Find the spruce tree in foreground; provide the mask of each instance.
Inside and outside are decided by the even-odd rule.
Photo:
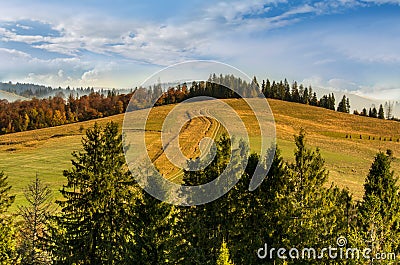
[[[287,173],[287,169],[279,150],[277,146],[274,153],[272,148],[267,151],[267,157],[272,159],[270,169],[266,177],[258,188],[253,191],[249,191],[248,187],[257,165],[261,159],[261,164],[265,166],[265,158],[263,159],[257,154],[250,154],[246,168],[245,173],[234,188],[228,194],[228,204],[230,207],[230,215],[231,220],[228,224],[229,228],[229,235],[226,239],[229,248],[232,261],[236,264],[256,264],[260,263],[260,259],[256,256],[256,251],[266,243],[270,246],[280,244],[280,238],[282,234],[278,220],[281,210],[281,205],[277,198],[281,195],[284,189],[284,180]]]
[[[15,199],[15,196],[8,195],[11,188],[8,184],[7,180],[7,176],[5,176],[3,172],[0,172],[0,264],[13,264],[12,260],[14,257],[15,251],[14,232],[12,228],[12,220],[11,216],[7,212],[8,208],[11,206]]]
[[[132,236],[134,201],[136,190],[132,183],[130,173],[126,165],[123,150],[122,136],[118,132],[118,127],[116,123],[110,122],[104,128],[96,124],[86,131],[86,137],[82,139],[83,151],[73,153],[72,169],[64,171],[64,175],[67,179],[67,183],[61,191],[65,200],[57,201],[61,208],[61,213],[55,217],[55,225],[53,229],[53,239],[52,250],[58,264],[136,264],[135,259],[129,249],[132,243]]]
[[[377,253],[388,252],[398,253],[400,244],[400,208],[399,187],[396,185],[397,179],[391,169],[391,160],[392,158],[381,152],[377,154],[371,167],[364,186],[365,191],[362,203],[359,207],[358,224],[360,239],[359,243],[372,249],[371,256]]]
[[[240,222],[239,220],[233,221],[228,213],[230,207],[227,204],[227,195],[206,204],[179,208],[179,219],[174,229],[176,234],[181,238],[174,250],[175,255],[174,259],[176,264],[215,264],[219,253],[219,248],[223,238],[228,238],[227,234],[229,231],[228,225],[234,222]],[[225,169],[229,162],[229,158],[231,145],[230,139],[224,134],[216,143],[216,154],[212,162],[207,167],[202,170],[194,171],[184,171],[184,175],[183,180],[185,185],[197,185],[206,183],[218,177]],[[198,168],[199,160],[193,160],[188,163],[189,168],[193,169]],[[234,168],[240,167],[240,163],[237,163]]]
[[[171,260],[173,248],[177,239],[172,233],[173,224],[176,223],[176,208],[172,205],[157,199],[143,190],[142,191],[135,207],[135,218],[133,236],[133,240],[136,244],[132,244],[132,254],[135,258],[135,265],[166,264],[177,264]],[[156,178],[149,177],[147,180],[149,184],[153,187],[163,188]]]
[[[295,162],[288,165],[289,172],[282,179],[283,184],[280,191],[275,191],[279,194],[276,198],[275,204],[280,206],[280,211],[277,212],[278,216],[276,228],[280,229],[280,234],[281,246],[288,248],[295,247],[300,249],[306,246],[317,249],[321,246],[327,246],[335,244],[338,236],[346,233],[347,229],[348,211],[352,204],[350,195],[347,190],[342,190],[332,185],[329,188],[325,186],[328,179],[328,173],[325,167],[323,159],[318,149],[314,151],[306,147],[305,139],[305,133],[302,129],[299,135],[295,137],[296,150],[295,151]],[[335,262],[325,256],[323,260],[324,264]],[[305,264],[320,264],[321,260],[315,262],[310,260]]]
[[[384,110],[382,104],[381,104],[379,108],[378,115],[376,116],[380,119],[385,119]]]
[[[51,262],[51,258],[45,248],[47,232],[48,219],[53,210],[51,202],[51,191],[48,185],[43,184],[36,174],[35,180],[26,187],[28,188],[24,191],[24,195],[28,203],[27,206],[19,206],[19,215],[23,218],[20,230],[20,238],[21,242],[19,248],[19,252],[21,256],[21,264],[48,264]]]

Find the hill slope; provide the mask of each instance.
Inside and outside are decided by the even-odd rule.
[[[392,149],[395,157],[400,156],[400,143],[396,141],[400,138],[400,122],[381,120],[341,113],[301,104],[292,103],[276,100],[268,100],[275,117],[278,143],[283,155],[286,160],[292,160],[294,148],[293,135],[298,133],[301,127],[307,131],[307,141],[309,146],[320,148],[330,174],[330,180],[342,187],[348,187],[357,199],[361,198],[363,191],[363,183],[376,152]],[[82,137],[85,129],[91,126],[96,122],[103,124],[112,120],[122,125],[124,114],[105,118],[61,126],[5,135],[0,136],[0,167],[9,177],[9,181],[13,188],[13,192],[17,194],[16,204],[24,203],[22,192],[27,183],[33,179],[36,173],[56,191],[61,187],[65,180],[62,175],[62,171],[70,167],[71,152],[80,149]],[[192,124],[196,130],[204,130],[205,126],[201,126],[202,122],[209,125],[210,136],[215,136],[217,128],[208,121],[199,119]],[[166,113],[174,107],[172,105],[158,107],[155,114]],[[398,176],[400,172],[400,159],[394,158],[393,167]],[[237,99],[224,100],[232,105],[236,105]],[[249,114],[243,109],[241,116]],[[186,152],[199,152],[194,148]],[[53,196],[59,197],[58,191]],[[152,135],[157,138],[157,133]],[[202,132],[195,135],[201,136]]]
[[[0,90],[0,99],[5,99],[10,102],[12,102],[18,100],[29,100],[28,98],[12,93],[6,91]]]

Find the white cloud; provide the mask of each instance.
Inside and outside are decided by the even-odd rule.
[[[24,25],[18,24],[16,24],[16,27],[26,30],[28,30],[32,29],[32,27]]]
[[[254,0],[252,1],[239,1],[223,2],[219,2],[212,6],[205,9],[205,17],[208,19],[216,19],[221,18],[225,19],[229,23],[231,23],[239,20],[243,20],[243,15],[257,15],[261,14],[266,13],[271,9],[270,5],[274,5],[287,2],[287,1],[283,0],[261,1]]]
[[[400,100],[400,87],[398,86],[383,84],[378,84],[371,87],[367,86],[362,86],[360,89],[353,91],[354,94],[359,95],[365,97],[377,99],[382,100]]]
[[[354,90],[360,89],[358,84],[363,77],[361,71],[340,69],[337,65],[363,66],[376,63],[381,64],[396,65],[400,64],[399,35],[379,31],[387,24],[374,26],[375,20],[364,27],[372,27],[375,38],[371,42],[370,29],[364,31],[361,26],[338,22],[337,26],[332,24],[324,28],[315,25],[300,32],[291,31],[286,34],[273,35],[276,29],[295,24],[309,17],[333,13],[359,6],[371,1],[341,0],[310,2],[292,2],[282,8],[282,3],[289,2],[282,0],[270,0],[262,1],[242,1],[209,3],[207,7],[191,13],[196,15],[182,18],[178,21],[172,19],[160,22],[124,17],[110,16],[97,12],[80,12],[77,8],[69,10],[57,9],[55,5],[41,9],[36,6],[37,12],[5,5],[1,21],[13,21],[20,28],[25,27],[17,22],[22,19],[33,19],[46,24],[59,33],[53,36],[21,35],[0,27],[0,41],[7,42],[14,41],[30,45],[45,52],[60,54],[60,58],[46,60],[35,58],[29,51],[21,52],[14,49],[0,50],[0,60],[10,62],[9,65],[0,65],[0,69],[16,79],[22,76],[27,80],[52,84],[73,84],[78,85],[109,84],[122,82],[115,77],[122,68],[128,73],[133,64],[137,68],[149,65],[166,66],[174,63],[198,58],[220,60],[242,68],[250,74],[267,75],[277,78],[302,79],[312,73],[323,77],[323,85],[330,88]],[[374,3],[396,3],[400,1],[383,1],[375,0]],[[284,10],[279,13],[272,11],[277,5]],[[354,76],[353,84],[347,82],[350,73]],[[357,26],[361,27],[360,31],[355,30]],[[399,32],[397,27],[392,33]],[[120,68],[116,65],[127,65]]]
[[[340,93],[344,93],[347,95],[356,95],[367,99],[374,100],[378,100],[375,102],[380,102],[386,100],[400,100],[400,87],[397,85],[389,83],[386,83],[382,81],[371,86],[368,86],[351,81],[339,78],[334,78],[327,80],[319,76],[314,76],[304,79],[301,83],[307,85],[311,85],[318,90],[322,88],[324,92],[330,91]],[[363,107],[370,107],[363,100],[356,99],[361,102],[355,102],[355,108],[360,109]],[[363,103],[364,105],[360,104]]]
[[[370,3],[379,4],[400,4],[400,0],[362,0],[362,2]]]
[[[82,72],[87,68],[87,64],[81,61],[77,58],[60,58],[44,60],[33,57],[26,53],[13,49],[0,48],[0,61],[5,63],[0,64],[0,72],[2,72],[2,81],[7,81],[9,80],[22,82],[35,81],[35,83],[44,84],[49,84],[57,86],[71,81],[78,73]],[[69,76],[65,74],[69,72]]]
[[[19,35],[16,33],[8,30],[4,28],[0,28],[0,33],[1,41],[7,42],[11,41],[27,43],[27,44],[31,44],[37,42],[46,41],[47,39],[48,38],[38,35]]]
[[[178,24],[168,24],[164,26],[155,23],[123,19],[80,14],[71,17],[53,18],[45,23],[50,23],[53,29],[59,31],[61,36],[50,37],[18,35],[14,32],[0,29],[0,36],[3,36],[3,41],[15,41],[29,44],[43,42],[32,47],[77,58],[85,50],[94,53],[113,56],[117,54],[130,60],[165,65],[189,59],[195,59],[206,54],[210,49],[210,43],[219,38],[227,39],[246,38],[251,34],[285,26],[298,22],[297,15],[301,14],[321,12],[321,7],[316,4],[312,6],[307,4],[296,6],[281,14],[269,17],[256,15],[268,13],[270,8],[278,4],[288,2],[284,0],[274,0],[262,1],[252,0],[254,1],[220,2],[200,13],[200,17],[195,17],[191,20]],[[345,5],[353,1],[345,1],[332,1],[339,5]],[[225,50],[219,50],[218,52],[223,54]],[[129,36],[134,31],[134,38]],[[222,22],[220,18],[226,19]]]
[[[62,78],[64,75],[64,71],[61,69],[60,69],[57,74],[58,76],[58,77]]]
[[[29,54],[13,49],[0,48],[0,57],[2,62],[8,62],[11,60],[26,59],[30,59],[31,57]]]

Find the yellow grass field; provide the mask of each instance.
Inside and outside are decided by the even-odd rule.
[[[400,172],[400,142],[400,122],[381,120],[336,112],[306,105],[275,100],[268,100],[275,118],[277,141],[285,160],[292,161],[293,157],[294,146],[293,135],[298,133],[301,127],[307,131],[307,142],[310,148],[319,148],[326,161],[326,166],[330,173],[330,181],[341,187],[348,187],[356,199],[361,199],[363,192],[363,183],[375,154],[379,151],[393,150],[394,158],[392,168],[398,177]],[[9,182],[12,186],[12,193],[16,194],[16,201],[12,207],[12,211],[16,210],[17,205],[24,204],[23,190],[29,182],[33,180],[36,174],[51,187],[55,198],[60,198],[58,191],[66,181],[61,172],[71,167],[71,153],[80,149],[84,130],[92,126],[96,122],[104,124],[112,120],[122,125],[125,115],[118,115],[96,120],[25,132],[9,134],[0,136],[0,170],[4,171],[9,178]],[[175,181],[179,181],[181,175],[179,169],[173,167],[168,161],[161,148],[160,133],[163,119],[174,106],[168,105],[153,109],[150,116],[150,121],[146,128],[146,145],[150,156],[158,168]],[[198,145],[203,137],[209,137],[214,138],[224,132],[224,127],[214,120],[209,118],[194,118],[183,127],[178,140],[184,147],[183,153],[189,157],[195,157],[200,155]],[[223,101],[234,107],[241,106],[237,113],[246,123],[253,149],[257,149],[257,144],[251,141],[259,132],[254,118],[248,109],[242,107],[240,100],[231,99]]]

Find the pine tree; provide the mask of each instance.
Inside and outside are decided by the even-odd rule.
[[[309,100],[309,92],[307,86],[304,90],[302,98],[303,100],[301,101],[305,104],[309,104],[310,103]]]
[[[378,118],[381,119],[385,119],[384,110],[382,105],[381,103],[379,109],[378,114]]]
[[[310,105],[314,106],[318,106],[318,101],[317,96],[315,91],[312,96],[311,102]]]
[[[32,183],[28,184],[27,189],[23,192],[28,204],[27,206],[19,206],[19,215],[23,218],[20,231],[20,237],[22,241],[19,247],[19,252],[21,256],[21,264],[46,264],[50,263],[51,259],[48,252],[46,250],[46,243],[48,219],[50,215],[53,211],[51,203],[51,191],[48,185],[43,184],[40,180],[37,175],[35,179]]]
[[[229,250],[225,241],[226,240],[223,240],[219,253],[218,259],[217,260],[216,265],[234,265],[231,261],[230,259]]]
[[[292,84],[291,98],[293,102],[300,103],[300,96],[298,88],[298,85],[296,81]]]
[[[232,259],[235,264],[255,264],[259,262],[257,255],[247,255],[243,253],[252,253],[266,242],[270,243],[270,237],[277,235],[273,232],[280,230],[275,227],[276,223],[273,222],[272,218],[276,217],[275,213],[279,211],[277,205],[273,203],[272,199],[276,195],[275,191],[282,187],[279,185],[280,179],[284,173],[283,162],[278,149],[276,153],[272,148],[267,151],[267,156],[272,162],[270,170],[261,185],[255,191],[249,191],[248,187],[259,161],[263,167],[266,159],[262,159],[259,155],[254,153],[248,156],[247,163],[244,174],[239,181],[227,195],[226,204],[229,209],[228,215],[230,221],[226,220],[226,225],[228,232],[225,237],[229,246]],[[262,233],[263,237],[259,236]]]
[[[311,84],[308,89],[308,102],[311,104],[313,96],[313,92]]]
[[[346,100],[346,105],[347,113],[350,113],[350,107],[351,109],[350,105],[350,101],[348,97]]]
[[[377,118],[378,118],[378,113],[376,108],[375,105],[372,109],[372,111],[370,117]]]
[[[224,236],[224,231],[226,231],[223,226],[228,223],[223,219],[229,217],[226,213],[228,209],[222,206],[225,201],[221,198],[206,204],[187,207],[181,207],[179,213],[179,219],[174,229],[181,238],[181,242],[177,246],[175,261],[179,264],[215,264],[218,253],[218,247],[221,243]],[[220,175],[226,167],[229,161],[230,149],[231,144],[229,139],[225,134],[216,142],[216,154],[212,162],[205,169],[197,171],[185,171],[183,180],[185,185],[198,185],[207,183]],[[196,159],[188,163],[189,168],[193,169],[198,168],[199,159]]]
[[[136,188],[133,184],[130,173],[126,165],[123,151],[122,136],[118,132],[118,127],[116,123],[110,122],[103,128],[96,123],[93,128],[86,130],[86,137],[82,139],[83,151],[73,153],[72,169],[64,171],[63,175],[67,178],[67,183],[61,191],[64,200],[57,202],[61,207],[61,213],[55,217],[56,224],[52,232],[53,241],[52,249],[57,263],[66,264],[115,264],[128,263],[135,264],[135,257],[129,255],[132,244],[132,233]]]
[[[305,100],[304,95],[305,97],[304,86],[305,85],[301,84],[299,86],[299,103],[303,103],[304,105],[305,101],[303,100]]]
[[[328,109],[335,110],[335,98],[333,93],[330,95],[329,93],[328,100]]]
[[[284,87],[285,93],[284,100],[286,101],[290,101],[292,100],[291,96],[290,85],[285,77],[284,83]]]
[[[169,204],[158,200],[143,190],[142,190],[140,198],[135,206],[135,220],[133,236],[134,245],[132,248],[132,255],[136,259],[135,264],[139,265],[166,264],[176,264],[172,252],[177,242],[177,238],[172,234],[173,226],[176,222],[177,214],[177,209]],[[160,189],[164,188],[158,183],[157,178],[149,177],[147,181],[152,188]]]
[[[272,148],[267,151],[267,158],[273,156],[270,169],[266,177],[260,186],[252,192],[247,191],[248,184],[261,157],[254,154],[250,155],[248,164],[246,169],[246,173],[242,178],[240,182],[241,186],[236,184],[235,189],[239,190],[235,193],[230,193],[231,200],[235,202],[233,212],[233,219],[242,221],[237,223],[236,231],[236,237],[233,237],[231,232],[229,241],[232,258],[236,264],[256,264],[260,261],[256,255],[243,255],[243,251],[247,253],[251,253],[262,246],[266,243],[270,246],[282,245],[282,235],[285,233],[282,225],[283,221],[287,216],[282,215],[284,207],[281,200],[282,196],[286,196],[286,186],[289,180],[289,176],[287,167],[283,160],[280,150],[277,146],[274,153]],[[260,233],[263,237],[259,237]]]
[[[360,239],[359,243],[371,248],[373,252],[371,255],[372,257],[375,253],[390,252],[398,252],[400,245],[400,207],[399,188],[396,183],[398,179],[394,177],[394,173],[391,169],[391,162],[392,158],[381,152],[377,154],[371,167],[364,186],[365,191],[362,202],[359,207],[358,224]]]
[[[289,173],[283,180],[284,185],[278,200],[281,206],[281,211],[279,219],[282,232],[281,239],[281,245],[290,248],[294,246],[300,248],[305,246],[318,248],[319,246],[332,244],[336,240],[337,236],[345,232],[347,228],[347,210],[351,204],[351,198],[346,190],[341,190],[334,186],[327,188],[325,186],[328,176],[328,174],[324,166],[324,161],[318,149],[315,151],[308,149],[305,144],[305,132],[302,130],[299,135],[295,137],[296,148],[295,155],[295,162],[288,165]]]
[[[15,256],[15,251],[14,230],[12,226],[12,222],[13,222],[12,218],[7,211],[14,201],[15,200],[15,196],[8,195],[11,188],[8,184],[7,180],[7,176],[2,172],[0,172],[0,264],[12,264],[12,261]]]
[[[343,97],[341,101],[340,101],[338,105],[337,110],[339,112],[349,113],[350,111],[350,104],[348,98],[346,100],[346,96],[344,94]]]
[[[266,98],[270,98],[272,97],[271,88],[271,84],[269,79],[267,79],[265,85],[265,86],[262,92],[263,92],[263,93]]]
[[[363,108],[363,109],[360,115],[363,116],[367,116],[367,112],[366,108]]]

